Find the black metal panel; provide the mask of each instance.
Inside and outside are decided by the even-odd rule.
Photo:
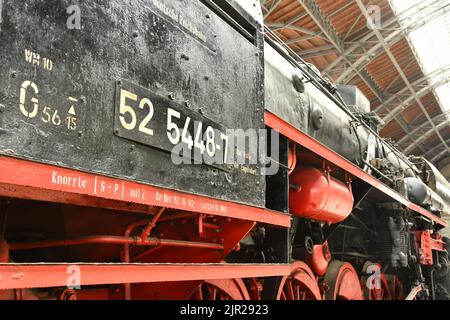
[[[74,3],[67,0],[3,0],[0,39],[0,110],[0,153],[87,171],[139,181],[159,186],[260,206],[264,205],[264,177],[238,166],[223,171],[208,165],[173,165],[169,151],[114,135],[116,81],[126,80],[160,97],[171,97],[174,104],[188,108],[190,114],[201,113],[201,117],[225,129],[263,129],[263,72],[262,35],[256,31],[257,41],[251,42],[207,7],[201,1],[139,0],[134,1],[108,0],[80,2],[81,16],[81,29],[68,30],[66,9]],[[158,122],[154,130],[165,126]],[[150,120],[147,128],[153,128]]]
[[[126,81],[120,80],[116,84],[115,119],[114,132],[117,136],[170,152],[175,156],[171,160],[180,163],[195,163],[200,164],[204,161],[209,164],[214,165],[223,170],[229,171],[227,164],[232,157],[228,157],[228,153],[233,153],[225,128],[189,108],[190,104],[180,105],[174,102],[168,97],[162,97],[149,90]],[[218,164],[213,164],[216,158]]]

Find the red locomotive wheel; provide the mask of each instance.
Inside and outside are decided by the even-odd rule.
[[[191,295],[188,299],[191,300],[250,300],[249,294],[244,283],[241,279],[221,279],[217,280],[207,280],[203,281]]]
[[[321,296],[319,287],[315,277],[313,273],[307,264],[300,261],[298,261],[292,264],[291,271],[291,275],[283,277],[282,281],[281,281],[277,295],[277,300],[321,300]]]
[[[363,294],[361,289],[359,277],[355,269],[350,263],[335,260],[330,263],[326,274],[324,278],[324,283],[327,288],[325,295],[325,300],[363,300]]]
[[[392,300],[404,300],[405,298],[403,287],[398,277],[394,275],[386,275],[386,279],[391,293]]]
[[[392,300],[391,291],[389,284],[384,273],[380,273],[380,285],[377,289],[376,281],[377,280],[373,279],[371,284],[367,283],[369,277],[365,276],[361,278],[362,282],[362,285],[364,289],[364,295],[367,300]]]

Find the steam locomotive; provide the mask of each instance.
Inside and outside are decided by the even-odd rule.
[[[370,110],[370,103],[356,87],[332,83],[280,41],[276,35],[264,29],[259,0],[191,0],[85,1],[75,8],[69,0],[0,1],[0,209],[0,299],[317,299],[447,299],[449,295],[449,240],[440,234],[450,213],[450,185],[440,172],[424,158],[407,156],[377,134],[381,119]],[[79,13],[80,24],[70,25],[67,19],[76,19]]]

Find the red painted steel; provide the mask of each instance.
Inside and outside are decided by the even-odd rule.
[[[328,265],[331,260],[331,253],[329,248],[327,240],[325,243],[321,244],[314,245],[311,253],[307,251],[306,254],[306,259],[305,259],[307,263],[311,268],[314,273],[319,276],[324,276],[327,270]]]
[[[151,233],[151,232],[156,225],[156,223],[162,214],[164,212],[165,208],[160,208],[156,214],[153,217],[146,225],[141,234],[141,240],[143,241],[148,238]]]
[[[290,143],[289,145],[288,152],[288,174],[290,175],[294,170],[296,166],[297,162],[297,157],[296,146],[294,143]]]
[[[324,173],[320,169],[309,167],[304,167],[300,168],[296,168],[290,176],[290,184],[298,187],[291,187],[289,193],[289,202],[290,212],[300,217],[325,222],[331,224],[343,221],[351,212],[353,208],[353,197],[350,186]]]
[[[325,292],[325,298],[328,300],[363,300],[363,295],[358,274],[354,268],[350,263],[335,260],[330,263],[323,281],[324,284],[327,289]]]
[[[278,288],[276,299],[279,300],[322,300],[322,295],[316,278],[307,264],[302,261],[296,261],[291,266],[291,270],[290,274],[283,277]]]
[[[431,235],[431,230],[423,230],[421,231],[416,231],[416,238],[418,246],[420,257],[420,263],[426,265],[433,265],[433,256],[432,252],[433,250],[437,251],[446,252],[445,245],[444,241],[442,239],[442,235]]]
[[[433,265],[433,258],[431,246],[430,241],[430,232],[427,230],[423,231],[416,231],[416,238],[417,240],[419,253],[420,263],[424,265]]]
[[[378,280],[374,277],[371,278],[371,284],[367,283],[369,277],[365,276],[361,278],[361,284],[364,289],[364,295],[366,300],[392,300],[394,299],[392,295],[390,287],[385,274],[381,272]]]
[[[434,234],[430,236],[430,245],[431,249],[437,251],[446,252],[445,243],[442,239],[442,235],[440,234],[434,235]]]
[[[218,279],[216,280],[209,280],[203,281],[200,285],[189,298],[189,300],[251,300],[247,289],[242,279]]]
[[[9,262],[9,247],[7,243],[0,238],[0,263],[5,263]]]
[[[82,205],[98,204],[100,198],[143,205],[170,208],[185,211],[195,212],[259,222],[285,227],[290,227],[290,219],[289,215],[267,209],[254,207],[242,204],[189,194],[124,180],[106,177],[64,168],[1,156],[0,161],[0,195],[28,199],[42,200]],[[114,207],[114,203],[109,205]]]
[[[362,270],[361,281],[361,285],[363,289],[365,298],[368,300],[403,300],[402,293],[401,285],[397,277],[393,275],[388,275],[391,277],[388,281],[388,276],[382,272],[382,266],[378,263],[374,263],[367,261],[364,265]]]
[[[81,286],[111,284],[165,282],[222,279],[250,278],[257,277],[282,276],[289,274],[291,269],[290,264],[140,264],[33,264],[11,264],[0,264],[0,290],[9,289],[42,288],[66,286],[69,278],[73,274],[73,270],[77,270]]]
[[[310,150],[354,176],[366,182],[375,188],[412,210],[420,214],[434,222],[444,227],[447,227],[447,222],[428,211],[415,204],[412,203],[396,192],[372,176],[368,174],[352,163],[314,139],[286,122],[272,113],[266,112],[265,115],[265,121],[266,125],[278,131],[289,139]]]
[[[403,286],[399,279],[396,275],[388,274],[386,274],[385,277],[388,283],[391,296],[392,300],[404,300],[405,298],[403,287]]]
[[[102,236],[85,236],[71,239],[51,240],[47,240],[24,243],[9,243],[9,250],[13,251],[16,250],[24,250],[33,249],[54,247],[73,246],[93,244],[105,244],[128,245],[165,247],[176,247],[195,248],[217,250],[222,250],[224,249],[223,245],[211,243],[207,243],[188,241],[183,241],[166,239],[152,238],[147,238],[143,240],[139,237]]]

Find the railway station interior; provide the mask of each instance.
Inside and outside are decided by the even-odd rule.
[[[301,309],[304,300],[450,300],[450,0],[82,0],[0,0],[0,302],[19,300],[134,300],[171,301],[170,308],[164,310],[170,319],[196,318],[273,317],[285,306]],[[166,305],[148,304],[157,309]]]
[[[284,42],[309,63],[313,64],[326,77],[339,84],[349,84],[357,86],[370,101],[370,108],[383,119],[380,134],[383,138],[390,140],[402,151],[408,155],[424,156],[437,167],[446,178],[450,178],[449,138],[450,86],[449,82],[450,46],[450,1],[419,1],[389,0],[373,1],[319,0],[315,1],[299,0],[268,0],[261,2],[265,25],[279,36]]]

